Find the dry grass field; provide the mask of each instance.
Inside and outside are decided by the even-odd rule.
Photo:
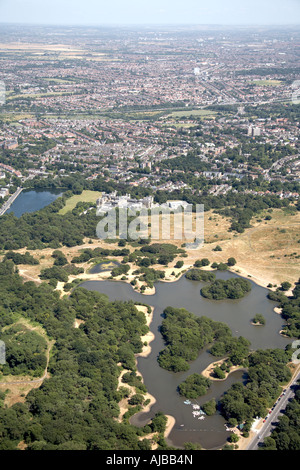
[[[279,285],[284,281],[288,281],[294,284],[300,277],[300,265],[298,255],[300,255],[300,216],[299,212],[294,215],[286,214],[279,208],[273,211],[271,220],[265,222],[264,217],[267,213],[261,215],[259,219],[253,218],[251,227],[241,234],[229,232],[230,220],[212,212],[205,213],[204,231],[205,243],[201,248],[187,251],[188,258],[177,258],[169,267],[167,272],[172,271],[177,260],[181,259],[185,262],[182,271],[192,266],[197,259],[207,258],[212,262],[226,262],[229,257],[234,257],[238,263],[231,269],[243,276],[248,277],[260,285],[266,286],[270,283]],[[54,259],[50,256],[54,250],[50,249],[31,251],[32,255],[39,259],[41,265],[29,266],[19,266],[20,272],[24,279],[40,282],[39,277],[40,270],[53,265]],[[70,248],[65,247],[61,248],[69,262],[73,257],[78,255],[83,248],[94,248],[99,246],[110,249],[116,246],[94,238],[92,245],[86,240],[84,245]],[[167,243],[172,243],[179,247],[183,244],[184,240],[174,240],[152,240]],[[218,244],[223,251],[212,251]],[[88,270],[90,263],[80,265]],[[131,251],[136,249],[128,245]],[[161,265],[156,269],[165,269]],[[87,277],[86,273],[78,277]],[[26,248],[19,251],[24,253]],[[171,229],[171,237],[173,233]]]

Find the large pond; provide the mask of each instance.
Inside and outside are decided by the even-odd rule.
[[[53,202],[62,195],[61,190],[25,190],[21,192],[21,193],[6,212],[7,214],[13,212],[16,217],[21,217],[23,214],[37,211],[45,207]]]
[[[168,439],[169,444],[181,448],[185,442],[197,442],[207,449],[212,449],[222,446],[228,437],[223,417],[219,414],[200,420],[192,414],[193,409],[191,405],[184,404],[185,399],[179,396],[177,389],[178,385],[189,375],[195,372],[199,373],[209,364],[217,359],[204,350],[199,354],[198,359],[191,363],[189,372],[173,373],[160,368],[157,361],[158,354],[165,346],[159,330],[162,320],[163,310],[168,306],[184,308],[198,316],[207,316],[213,320],[225,322],[231,329],[235,336],[243,336],[251,341],[251,349],[284,348],[290,341],[279,334],[284,322],[280,316],[274,312],[275,303],[267,298],[268,290],[258,286],[251,281],[252,289],[243,299],[237,300],[215,301],[205,299],[200,294],[200,289],[205,283],[187,280],[184,276],[175,282],[159,282],[155,284],[156,291],[155,295],[143,295],[134,291],[131,285],[118,281],[89,281],[82,283],[81,287],[106,294],[112,300],[132,301],[146,303],[154,307],[154,314],[150,329],[155,335],[155,339],[151,344],[152,350],[150,356],[138,358],[138,369],[142,375],[148,391],[156,400],[149,413],[139,413],[132,418],[131,423],[144,426],[157,411],[174,416],[176,423]],[[244,381],[246,377],[242,371],[237,371],[230,374],[226,381],[214,382],[206,395],[198,399],[196,404],[202,404],[214,397],[218,399],[234,382]],[[250,322],[256,313],[262,313],[266,320],[266,326],[253,326]],[[217,272],[217,279],[225,279],[238,276],[228,272]],[[195,404],[196,400],[191,400]]]

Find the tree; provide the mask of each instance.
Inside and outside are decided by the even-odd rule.
[[[281,290],[284,291],[288,291],[292,286],[292,284],[290,282],[286,281],[285,281],[281,283]]]
[[[264,316],[260,314],[256,314],[253,319],[252,322],[256,324],[263,325],[265,325],[266,322]]]
[[[237,434],[233,433],[232,433],[229,438],[229,442],[234,443],[238,442],[240,438]]]
[[[217,366],[218,367],[215,367],[213,371],[216,378],[221,379],[225,379],[226,376],[224,372],[221,368]]]
[[[237,263],[236,262],[235,258],[231,257],[229,259],[228,257],[227,264],[229,266],[233,266]]]
[[[203,404],[202,407],[203,411],[207,414],[206,415],[210,416],[216,413],[217,405],[216,400],[214,399],[211,400]]]
[[[207,391],[211,384],[211,381],[200,374],[195,373],[190,376],[183,382],[178,387],[180,395],[184,396],[187,398],[193,398],[195,399],[200,396],[204,395]]]
[[[220,245],[217,245],[214,249],[213,247],[213,251],[222,251],[222,249]]]
[[[276,441],[271,437],[267,437],[265,438],[264,439],[264,443],[262,449],[263,450],[277,450],[276,445]]]
[[[164,433],[167,423],[167,418],[162,412],[158,412],[152,420],[151,427],[153,432],[155,432]]]
[[[175,268],[182,268],[184,264],[185,263],[181,260],[177,261],[177,263],[175,264]]]

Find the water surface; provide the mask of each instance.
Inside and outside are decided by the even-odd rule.
[[[152,407],[149,413],[139,413],[132,418],[131,423],[138,425],[145,425],[158,410],[175,417],[176,423],[168,439],[169,444],[181,448],[185,442],[199,442],[206,450],[221,446],[225,443],[229,435],[225,428],[225,421],[219,413],[200,421],[192,416],[192,407],[184,404],[184,398],[180,397],[177,391],[178,385],[192,373],[199,373],[212,362],[219,359],[210,355],[206,348],[199,354],[198,359],[191,363],[189,371],[177,373],[173,373],[160,368],[157,361],[158,354],[165,346],[159,330],[162,320],[163,310],[169,306],[180,308],[184,308],[198,316],[206,316],[216,321],[222,321],[230,327],[234,336],[243,336],[251,341],[251,349],[283,348],[291,341],[278,334],[284,323],[280,316],[274,312],[275,303],[267,298],[268,290],[258,286],[250,280],[253,289],[242,299],[236,300],[214,301],[203,298],[200,294],[200,289],[205,283],[187,280],[184,276],[174,283],[160,282],[155,284],[156,291],[155,295],[144,295],[137,292],[129,284],[118,281],[86,281],[80,286],[90,290],[96,290],[107,295],[112,300],[119,300],[146,303],[154,307],[153,319],[150,328],[155,335],[155,340],[151,343],[152,351],[148,358],[138,357],[138,369],[142,375],[148,392],[156,398],[156,402]],[[214,382],[206,395],[197,400],[200,405],[214,398],[218,399],[236,381],[242,382],[246,379],[244,371],[235,371],[224,381]],[[266,320],[266,326],[255,326],[250,323],[256,313],[262,313]],[[228,272],[217,272],[217,279],[226,279],[239,276]],[[196,403],[196,399],[191,402]]]
[[[16,217],[20,217],[26,213],[31,213],[39,210],[45,207],[53,202],[62,195],[61,190],[23,190],[7,211],[6,214],[13,212]]]

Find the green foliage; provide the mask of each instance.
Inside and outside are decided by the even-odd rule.
[[[178,268],[179,269],[183,267],[184,263],[182,260],[178,260],[180,261],[177,261],[176,265],[175,263],[175,268]]]
[[[154,419],[153,417],[152,422],[150,425],[153,433],[154,432],[164,433],[167,423],[167,417],[161,412],[157,412],[159,413],[156,413]]]
[[[38,265],[39,261],[32,256],[29,252],[27,252],[23,255],[15,252],[10,251],[8,252],[7,252],[4,258],[8,260],[12,260],[14,264],[19,265],[23,265],[21,264],[28,265]]]
[[[183,254],[186,252],[182,249],[178,249],[175,245],[165,243],[161,244],[157,243],[152,243],[154,244],[145,245],[138,251],[135,252],[135,256],[145,255],[149,258],[147,265],[152,264],[158,264],[167,265],[175,259],[178,254]],[[178,262],[183,265],[182,261]],[[145,267],[145,261],[143,261],[144,265]],[[136,263],[140,265],[142,264]]]
[[[57,250],[56,250],[52,253],[52,257],[55,259],[54,264],[56,266],[63,266],[67,264],[68,262],[67,258],[65,256],[61,251]]]
[[[237,434],[233,433],[232,433],[229,438],[229,442],[234,443],[238,442],[240,438]]]
[[[208,286],[203,287],[201,290],[201,295],[209,299],[219,300],[228,299],[238,299],[244,297],[246,293],[250,292],[251,288],[250,282],[246,280],[238,278],[232,278],[228,280],[217,280]]]
[[[264,316],[261,314],[256,314],[253,319],[253,323],[261,325],[265,325],[266,322]]]
[[[195,267],[197,268],[207,266],[211,263],[210,262],[207,258],[204,258],[200,260],[197,260],[194,264]]]
[[[248,351],[249,342],[243,338],[238,339],[232,337],[232,333],[228,326],[223,323],[213,321],[206,317],[198,317],[184,309],[178,309],[171,307],[167,307],[164,311],[164,319],[161,327],[161,331],[167,347],[159,353],[158,361],[160,366],[165,369],[175,372],[188,370],[189,366],[188,362],[196,359],[201,349],[210,343],[215,342],[210,352],[217,354],[220,350],[222,353],[229,353],[233,360],[241,360],[247,355]]]
[[[215,414],[217,409],[217,404],[215,399],[214,398],[209,401],[203,404],[202,407],[203,411],[205,412],[207,416],[211,416]]]
[[[217,245],[213,250],[214,251],[222,251],[222,250],[221,246]]]
[[[213,344],[210,350],[211,354],[218,357],[221,356],[228,356],[230,362],[234,365],[241,365],[247,356],[248,356],[249,352],[250,341],[240,336],[239,338],[233,337],[227,336],[227,337],[219,339]]]
[[[130,265],[124,264],[121,265],[115,268],[111,271],[111,276],[115,277],[118,276],[125,274],[127,274],[130,269]]]
[[[222,413],[226,419],[235,418],[239,424],[249,420],[253,420],[257,416],[264,417],[267,412],[267,408],[272,405],[281,392],[280,385],[286,383],[291,377],[290,369],[285,365],[289,360],[289,354],[283,350],[277,349],[269,349],[264,351],[260,350],[252,353],[249,357],[248,377],[246,386],[240,383],[234,383],[221,400],[221,407]]]
[[[236,262],[235,258],[231,257],[229,259],[228,257],[227,264],[229,266],[233,266],[237,263]]]
[[[59,298],[59,294],[44,282],[37,286],[32,282],[23,283],[21,277],[14,273],[14,265],[10,260],[0,263],[0,327],[9,326],[2,335],[12,333],[11,326],[14,322],[11,311],[15,317],[21,316],[41,324],[51,339],[55,340],[49,366],[50,377],[38,388],[32,390],[27,396],[24,404],[16,404],[9,408],[0,408],[0,426],[1,432],[0,449],[16,449],[19,442],[25,440],[28,450],[50,450],[71,449],[100,450],[140,450],[137,430],[127,422],[120,423],[115,419],[119,414],[118,401],[121,395],[117,390],[120,371],[119,362],[135,364],[135,353],[142,351],[142,343],[139,338],[148,331],[144,314],[138,311],[132,302],[110,302],[105,295],[78,288],[67,298]],[[18,344],[22,338],[21,343],[25,361],[39,351],[43,340],[36,332],[18,333]],[[17,357],[15,352],[20,353],[20,348],[10,336],[14,355],[9,351],[9,357]],[[78,329],[73,327],[75,318],[84,319],[84,324]],[[137,378],[138,386],[136,394],[144,393],[146,387]],[[122,350],[123,345],[127,345],[126,351]]]
[[[4,330],[0,335],[0,339],[6,344],[6,364],[0,366],[0,371],[5,375],[31,375],[34,377],[38,377],[43,375],[47,363],[46,354],[47,344],[44,338],[34,331],[30,331],[28,328],[21,324],[16,324]]]
[[[46,268],[41,271],[40,278],[43,280],[51,279],[55,279],[58,281],[63,282],[67,282],[68,280],[68,275],[64,269],[62,267],[58,266],[54,266],[50,268]]]
[[[291,287],[292,286],[291,283],[287,282],[289,281],[285,281],[281,283],[281,290],[284,291],[288,291]]]
[[[295,288],[293,289],[293,293],[292,297],[286,297],[282,292],[278,291],[274,292],[270,291],[268,295],[268,298],[277,302],[279,302],[279,307],[282,308],[282,315],[283,319],[287,322],[283,329],[284,334],[290,337],[300,338],[300,280],[296,284]]]
[[[57,213],[60,209],[62,205],[62,198],[58,198],[57,200],[37,213],[30,214],[30,213],[25,214],[18,219],[12,214],[6,214],[1,218],[0,233],[0,248],[8,250],[15,250],[26,247],[29,249],[41,249],[47,247],[63,245],[69,247],[83,244],[83,237],[95,238],[95,228],[99,220],[96,216],[95,212],[90,211],[85,215],[79,217],[71,213],[62,216]]]
[[[200,374],[195,373],[187,377],[187,379],[178,386],[179,394],[187,398],[195,399],[200,396],[205,395],[207,391],[211,384],[211,381]]]
[[[149,268],[144,267],[139,270],[137,270],[137,274],[141,276],[139,277],[140,281],[145,282],[149,287],[153,287],[154,283],[155,282],[159,280],[164,279],[165,275],[165,272],[160,270],[156,270],[151,268]]]
[[[184,444],[184,449],[187,450],[202,450],[202,449],[201,445],[197,443],[187,442],[185,443]]]
[[[228,269],[228,265],[224,263],[222,263],[222,262],[218,264],[217,269],[220,271],[226,271]]]
[[[214,281],[216,277],[215,274],[209,271],[204,271],[197,269],[192,269],[186,273],[185,276],[187,279],[192,280],[206,282],[210,282]]]
[[[224,372],[220,367],[216,366],[213,371],[216,378],[220,379],[224,379],[226,376]]]

